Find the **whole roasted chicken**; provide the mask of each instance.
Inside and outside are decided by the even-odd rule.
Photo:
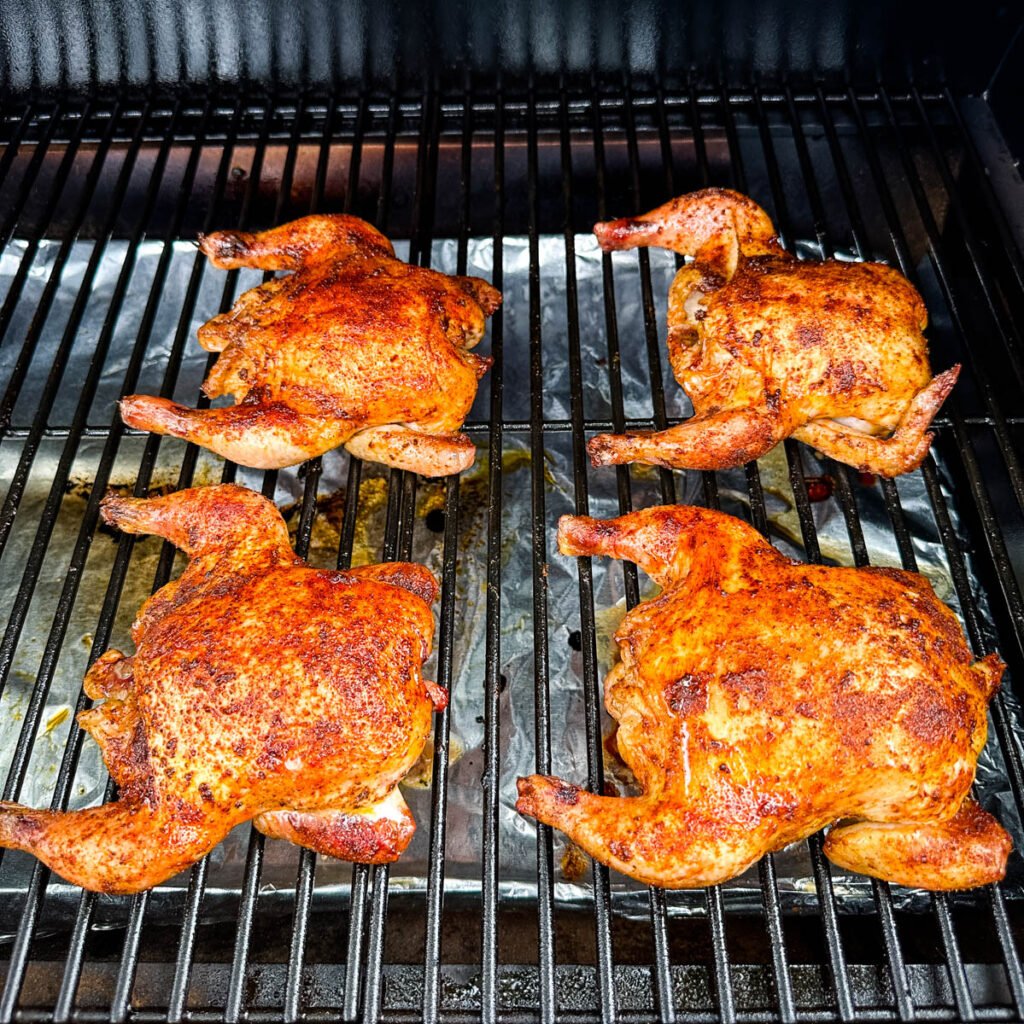
[[[694,258],[678,272],[670,288],[667,343],[674,374],[693,404],[693,418],[664,431],[597,435],[588,446],[594,465],[636,462],[679,468],[710,470],[734,467],[759,457],[790,435],[837,460],[890,478],[918,467],[933,440],[926,428],[958,378],[959,365],[932,379],[923,332],[928,317],[920,295],[899,272],[878,263],[800,262],[780,247],[768,215],[749,198],[725,189],[705,189],[676,199],[643,216],[596,224],[594,232],[605,251],[657,245]]]
[[[91,666],[83,685],[88,696],[104,702],[80,714],[79,723],[97,742],[120,794],[116,802],[73,812],[38,811],[13,803],[0,803],[0,845],[29,851],[70,882],[101,892],[132,893],[158,884],[205,856],[235,826],[250,819],[267,836],[283,838],[336,858],[367,863],[393,862],[407,846],[416,827],[397,786],[418,758],[431,727],[432,712],[447,704],[447,692],[421,677],[421,664],[430,651],[437,584],[429,569],[397,562],[336,572],[312,569],[291,551],[286,525],[273,504],[247,488],[226,485],[186,490],[149,501],[108,496],[102,506],[106,520],[126,531],[164,536],[190,556],[184,573],[145,602],[133,626],[134,657],[110,649]]]
[[[309,216],[262,233],[218,232],[202,237],[200,247],[216,267],[294,271],[244,293],[229,312],[215,317],[198,331],[201,346],[220,355],[202,388],[211,399],[231,394],[236,406],[198,411],[159,397],[135,395],[121,400],[122,419],[130,426],[187,439],[240,464],[258,468],[285,468],[343,445],[355,456],[432,477],[459,472],[473,464],[476,447],[460,430],[476,394],[478,381],[492,361],[469,352],[482,338],[486,320],[501,304],[501,294],[482,279],[447,275],[397,260],[390,242],[369,224],[350,215]]]
[[[518,810],[560,830],[597,860],[646,883],[678,889],[716,884],[741,873],[762,856],[835,823],[825,842],[825,854],[845,868],[902,884],[930,889],[967,888],[1002,878],[1011,843],[1004,829],[968,796],[986,733],[986,709],[1004,669],[996,654],[974,661],[955,617],[921,576],[889,568],[847,569],[797,563],[783,556],[749,526],[724,514],[688,506],[655,507],[606,521],[568,515],[559,522],[559,547],[567,555],[605,554],[634,561],[665,589],[627,614],[616,635],[622,658],[606,679],[605,704],[618,726],[617,747],[644,791],[639,797],[601,797],[554,777],[520,778]]]

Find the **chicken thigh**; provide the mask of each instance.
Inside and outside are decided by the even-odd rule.
[[[779,246],[769,216],[749,198],[725,189],[705,189],[676,199],[643,216],[596,224],[594,231],[604,251],[657,245],[694,258],[678,272],[670,288],[667,343],[675,376],[693,403],[694,416],[664,431],[597,435],[588,446],[594,465],[636,462],[679,468],[711,470],[735,467],[762,455],[790,435],[837,460],[890,478],[918,467],[933,440],[927,428],[958,377],[958,365],[932,379],[924,334],[926,311],[920,295],[898,271],[877,263],[799,262]]]
[[[409,843],[416,825],[396,786],[417,760],[431,728],[432,712],[447,705],[447,692],[420,675],[431,646],[437,583],[428,568],[395,562],[342,571],[315,570],[293,553],[284,521],[273,504],[247,488],[225,485],[187,490],[151,500],[107,496],[102,509],[107,521],[130,533],[152,533],[168,539],[190,556],[184,573],[145,602],[133,626],[134,656],[110,650],[93,663],[84,680],[85,693],[104,702],[79,714],[79,724],[96,740],[120,793],[117,801],[85,810],[58,812],[0,802],[0,845],[30,851],[68,881],[101,892],[130,894],[158,884],[205,856],[235,826],[252,818],[259,830],[341,859],[369,863],[394,861]]]
[[[486,319],[501,305],[501,294],[482,279],[447,275],[397,260],[390,242],[368,223],[348,215],[309,216],[262,233],[218,232],[202,237],[200,247],[216,267],[294,271],[244,293],[229,312],[215,317],[198,331],[201,346],[220,355],[202,388],[209,398],[231,395],[238,404],[225,408],[193,410],[164,398],[134,395],[121,400],[122,419],[129,426],[188,439],[240,464],[257,468],[282,468],[322,454],[342,444],[355,456],[433,477],[459,472],[473,464],[476,447],[460,430],[491,360],[469,352],[483,337]]]
[[[646,883],[674,888],[711,886],[741,873],[760,857],[837,822],[826,839],[825,853],[840,866],[902,884],[931,889],[964,888],[1002,879],[1011,841],[1000,825],[968,796],[986,733],[986,710],[1004,669],[996,654],[974,661],[956,618],[919,574],[883,568],[852,569],[807,565],[785,558],[748,525],[721,513],[683,505],[642,510],[608,521],[566,515],[559,524],[559,550],[570,555],[603,554],[634,561],[665,589],[627,614],[616,635],[622,659],[605,680],[605,704],[618,723],[617,746],[644,791],[639,797],[601,797],[555,777],[520,778],[517,809],[564,832],[595,859]]]

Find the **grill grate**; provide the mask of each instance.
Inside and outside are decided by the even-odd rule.
[[[936,365],[962,360],[965,374],[938,422],[937,455],[920,470],[970,641],[979,655],[997,647],[1011,668],[991,714],[1016,809],[1022,811],[1024,767],[1009,705],[1024,655],[1021,542],[1024,487],[1018,456],[1024,263],[974,138],[983,101],[906,90],[645,94],[595,81],[592,92],[527,95],[269,99],[253,96],[40,103],[6,110],[0,125],[0,239],[14,267],[0,313],[0,447],[7,489],[0,515],[0,562],[18,582],[0,649],[0,690],[28,657],[35,677],[2,795],[16,800],[27,782],[58,660],[73,657],[68,630],[76,614],[91,618],[93,659],[135,609],[122,599],[137,542],[121,535],[104,589],[79,592],[98,533],[98,500],[121,469],[144,495],[170,461],[180,488],[201,473],[197,449],[124,430],[110,400],[151,378],[162,395],[181,394],[195,322],[232,305],[241,275],[210,273],[198,252],[180,281],[174,242],[215,226],[261,227],[323,208],[358,213],[410,244],[409,260],[429,265],[435,238],[456,238],[458,273],[466,272],[471,238],[492,237],[495,286],[503,287],[507,239],[528,235],[526,330],[505,338],[509,305],[491,321],[493,365],[468,430],[491,457],[486,468],[484,680],[460,672],[455,637],[464,622],[457,594],[466,484],[444,483],[437,677],[443,686],[480,688],[483,739],[479,886],[468,902],[445,885],[452,712],[436,717],[430,809],[418,822],[430,837],[425,893],[409,898],[390,892],[388,868],[355,867],[341,907],[316,889],[317,857],[298,854],[288,930],[265,911],[263,836],[250,831],[239,892],[213,892],[206,861],[193,868],[177,914],[166,921],[148,894],[112,901],[83,892],[60,927],[51,923],[58,886],[38,863],[16,894],[0,1020],[518,1020],[995,1020],[1024,1018],[1024,980],[1017,945],[1024,919],[1008,884],[967,902],[935,895],[922,913],[904,910],[887,883],[872,883],[869,913],[847,913],[818,839],[809,841],[814,891],[809,911],[787,914],[775,857],[760,862],[761,914],[734,911],[724,888],[709,889],[697,913],[685,913],[673,894],[650,890],[646,924],[617,913],[609,871],[594,865],[586,911],[565,905],[550,828],[537,829],[535,899],[508,900],[499,845],[503,752],[510,728],[503,696],[502,622],[521,614],[532,628],[536,770],[549,772],[555,759],[549,669],[555,630],[547,585],[554,503],[545,484],[545,449],[557,442],[568,452],[574,511],[589,512],[592,491],[611,488],[611,470],[591,471],[583,445],[594,431],[676,423],[666,399],[658,296],[649,252],[637,252],[651,415],[629,417],[621,362],[636,339],[620,335],[616,259],[601,258],[607,369],[584,364],[576,236],[597,219],[648,208],[676,193],[711,184],[749,191],[768,207],[788,247],[809,238],[822,254],[891,259],[926,293]],[[917,568],[914,534],[899,482],[860,482],[853,470],[829,466],[855,565],[871,560],[862,518],[866,490],[881,504],[905,568]],[[591,788],[604,783],[595,567],[578,560],[580,682]],[[390,471],[380,557],[409,557],[418,530],[416,478]],[[553,354],[547,337],[541,239],[563,239],[567,349]],[[785,443],[788,478],[807,560],[823,560],[803,448]],[[502,503],[510,483],[500,455],[521,438],[530,452],[530,522],[510,523]],[[307,553],[317,521],[323,466],[317,459],[300,470],[297,550]],[[363,466],[349,460],[336,564],[349,565],[356,545]],[[55,775],[53,806],[71,800],[83,750],[82,734],[70,727]],[[502,556],[509,531],[528,537],[533,569],[530,592],[512,587]],[[755,463],[745,469],[745,512],[763,534],[771,530],[764,482]],[[552,357],[568,364],[568,417],[552,415],[545,394]],[[84,505],[69,523],[64,500],[84,457],[91,480]],[[621,512],[632,508],[640,472],[617,467],[613,493]],[[737,510],[719,475],[700,475],[704,503]],[[658,473],[657,496],[671,502],[686,493],[684,474]],[[593,374],[607,374],[608,405],[595,416],[585,388]],[[32,633],[52,574],[58,583],[36,655]],[[165,543],[155,566],[154,590],[172,577],[175,552]],[[626,604],[641,600],[636,567],[622,566]],[[132,339],[124,309],[141,287],[146,296]],[[504,390],[506,370],[521,366],[529,395]],[[78,243],[92,246],[79,279],[67,270]],[[153,357],[151,343],[170,322],[170,349]],[[80,348],[88,346],[84,379],[68,376]],[[98,287],[102,267],[122,261],[108,290]],[[417,957],[397,952],[404,932],[416,935]],[[229,927],[209,913],[212,900],[230,909]],[[138,257],[154,241],[158,255],[150,272]],[[263,474],[263,493],[278,494],[279,474]],[[235,479],[236,466],[217,463],[223,480]],[[67,532],[58,567],[49,552]],[[4,855],[2,879],[22,855]]]

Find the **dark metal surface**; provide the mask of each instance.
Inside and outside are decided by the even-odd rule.
[[[533,634],[536,769],[552,765],[549,652],[577,627],[590,787],[605,782],[594,579],[589,559],[578,560],[579,621],[551,622],[547,585],[552,513],[545,482],[545,451],[556,443],[569,452],[575,512],[586,513],[597,481],[613,479],[620,510],[632,508],[636,470],[591,470],[583,445],[596,430],[668,423],[660,351],[663,340],[646,251],[638,255],[646,337],[620,337],[613,258],[602,258],[607,364],[592,365],[581,357],[575,245],[596,218],[643,210],[676,193],[709,184],[748,190],[772,212],[784,241],[813,240],[826,257],[841,249],[894,262],[923,290],[930,307],[935,365],[964,362],[962,382],[940,417],[937,453],[953,478],[952,492],[933,457],[921,471],[971,644],[979,654],[997,647],[1009,665],[1007,688],[1024,670],[1024,602],[1021,597],[1024,485],[1020,467],[1023,262],[961,110],[950,91],[632,92],[627,87],[597,102],[569,90],[514,99],[429,95],[423,101],[182,97],[173,103],[94,100],[8,109],[1,122],[0,197],[7,197],[0,236],[24,244],[0,314],[0,354],[10,349],[0,427],[13,464],[0,514],[0,554],[22,570],[0,648],[0,687],[6,686],[83,440],[100,444],[3,796],[15,800],[24,783],[55,666],[63,655],[84,569],[98,529],[98,505],[128,437],[112,408],[93,408],[104,366],[121,358],[125,394],[139,381],[168,278],[172,242],[213,226],[261,227],[316,210],[350,210],[411,241],[410,259],[427,266],[435,238],[457,238],[460,270],[472,236],[493,239],[495,286],[503,286],[503,240],[528,234],[527,331],[511,336],[500,312],[491,323],[487,415],[468,424],[486,463],[486,668],[482,680],[462,673],[455,654],[463,484],[451,478],[444,489],[437,676],[442,685],[478,690],[484,734],[478,893],[447,891],[449,714],[435,720],[430,814],[418,823],[429,834],[430,870],[422,894],[390,890],[388,868],[353,868],[347,897],[325,899],[316,884],[317,857],[296,851],[295,883],[286,915],[262,897],[263,836],[251,832],[240,893],[230,896],[231,921],[210,918],[206,862],[193,868],[178,918],[159,918],[148,895],[113,901],[82,893],[71,924],[54,925],[52,877],[38,865],[20,902],[20,922],[6,947],[0,1020],[147,1020],[625,1021],[861,1019],[1010,1020],[1024,1016],[1020,904],[997,885],[970,902],[937,895],[923,914],[903,911],[886,883],[875,883],[869,913],[845,913],[818,839],[810,840],[815,898],[802,915],[784,914],[773,857],[760,864],[761,914],[733,914],[720,889],[709,890],[700,914],[683,914],[673,894],[651,890],[646,922],[616,913],[608,870],[593,866],[592,898],[584,910],[560,900],[550,829],[537,829],[535,900],[503,899],[499,838],[500,772],[509,723],[503,716],[502,609],[525,613]],[[856,565],[870,561],[861,521],[866,495],[883,503],[904,565],[917,566],[899,483],[863,481],[843,466],[829,468]],[[416,515],[417,479],[393,470],[387,478],[387,526],[375,541],[384,559],[406,557],[424,524]],[[541,236],[559,237],[565,249],[566,351],[545,345]],[[135,541],[122,535],[106,589],[94,608],[91,659],[105,650],[115,625]],[[197,252],[180,303],[161,393],[173,393],[197,312],[205,261]],[[508,522],[501,500],[509,482],[500,456],[514,435],[530,450],[530,522]],[[644,351],[655,395],[649,420],[626,419],[619,355],[627,345]],[[802,446],[785,444],[789,481],[808,560],[821,559]],[[142,241],[162,246],[134,338],[118,329]],[[990,742],[1001,747],[1018,812],[1024,801],[1024,770],[1002,698],[996,698]],[[336,562],[348,565],[355,544],[362,466],[350,460]],[[533,579],[513,598],[501,548],[510,531],[529,538]],[[316,523],[322,463],[305,466],[296,547],[307,552]],[[569,417],[555,420],[545,412],[546,359],[569,366]],[[135,493],[147,493],[166,441],[133,437]],[[114,241],[127,243],[116,284],[102,302],[91,301],[95,273]],[[59,766],[54,806],[70,798],[83,740],[73,729]],[[29,489],[43,487],[42,512],[27,545],[9,546]],[[754,526],[770,533],[763,482],[754,464],[746,469],[746,506]],[[608,375],[608,411],[588,417],[583,384],[592,373]],[[89,374],[66,380],[70,350],[94,326]],[[94,242],[84,276],[70,281],[61,273],[74,242]],[[27,291],[41,241],[59,243],[40,292]],[[528,367],[529,396],[505,395],[503,374],[512,360]],[[683,475],[662,472],[656,483],[665,502],[682,492]],[[192,482],[199,453],[187,447],[174,486]],[[631,606],[641,597],[637,570],[624,564],[624,591]],[[718,476],[707,473],[700,492],[708,506],[721,503]],[[153,588],[172,577],[174,552],[164,545]],[[39,481],[43,445],[56,445],[55,469]],[[218,308],[230,308],[239,283],[225,274]],[[28,410],[19,398],[41,370],[47,376]],[[50,322],[58,298],[71,305],[55,339]],[[43,341],[52,341],[53,359],[42,369],[32,358]],[[37,305],[27,322],[15,315],[32,294]],[[265,474],[263,492],[273,496],[278,475]]]
[[[468,71],[487,92],[533,81],[549,86],[560,74],[584,80],[592,74],[625,72],[673,88],[694,77],[702,84],[719,77],[732,86],[760,79],[774,84],[820,78],[863,85],[897,77],[981,93],[1008,59],[1008,45],[1024,21],[1020,5],[992,0],[977,0],[967,18],[958,7],[931,0],[733,0],[599,0],[553,3],[548,0],[476,0],[472,3],[437,0],[171,0],[26,0],[0,5],[0,87],[9,92],[191,85],[197,87],[233,84],[354,90],[365,87],[420,90],[427,83],[460,88]]]

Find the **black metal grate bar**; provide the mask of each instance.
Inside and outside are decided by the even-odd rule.
[[[888,884],[875,881],[872,888],[881,925],[891,981],[900,1019],[912,1019],[914,1012],[909,987],[906,979]],[[835,248],[827,237],[826,216],[797,109],[791,92],[786,93],[786,111],[801,171],[803,189],[809,200],[815,233],[822,257],[835,257]],[[801,456],[797,445],[787,441],[786,448],[792,486],[808,559],[821,561]],[[755,91],[754,98],[762,144],[767,158],[773,195],[779,214],[780,230],[788,235],[791,230],[782,184],[778,173],[768,121],[759,92]],[[850,532],[855,564],[868,564],[868,558],[859,521],[856,516],[845,468],[836,467],[835,478],[842,481],[840,500]],[[814,854],[820,861],[821,853],[815,849]]]
[[[114,413],[92,411],[115,358],[120,394],[135,391],[170,302],[174,327],[159,392],[177,396],[206,282],[220,287],[219,309],[230,309],[241,281],[237,271],[211,281],[197,252],[185,281],[172,276],[176,240],[231,222],[254,228],[325,208],[369,215],[385,232],[410,238],[410,260],[430,266],[435,237],[457,239],[456,271],[468,268],[471,238],[491,235],[495,286],[509,282],[505,252],[509,235],[527,235],[523,319],[501,312],[491,321],[487,411],[466,427],[487,453],[484,623],[468,622],[458,597],[470,485],[454,478],[444,484],[437,678],[445,687],[482,695],[481,846],[472,909],[481,916],[476,944],[454,928],[468,897],[452,895],[451,709],[435,720],[430,813],[418,814],[430,854],[422,895],[395,899],[389,869],[356,867],[342,897],[322,890],[313,853],[298,851],[284,919],[265,892],[264,838],[251,830],[239,892],[228,894],[230,935],[218,939],[207,861],[194,866],[172,922],[151,894],[113,903],[82,893],[53,938],[50,920],[65,896],[44,867],[31,866],[8,951],[0,1020],[589,1021],[1003,1020],[1024,1016],[1020,903],[1013,880],[970,901],[935,895],[926,914],[905,912],[899,889],[875,881],[869,914],[848,914],[817,837],[809,842],[814,885],[809,911],[790,916],[776,858],[760,863],[761,913],[737,914],[728,887],[711,889],[695,915],[673,894],[651,888],[641,921],[619,912],[616,875],[596,866],[583,912],[562,900],[553,832],[537,828],[535,897],[525,904],[503,896],[521,866],[504,862],[499,841],[509,800],[504,744],[519,740],[506,703],[502,615],[522,614],[533,639],[533,736],[538,772],[553,766],[551,664],[564,634],[554,621],[549,519],[557,504],[586,515],[609,492],[625,513],[653,488],[664,502],[700,493],[705,504],[743,513],[768,536],[774,479],[749,465],[741,495],[723,488],[720,476],[589,469],[584,444],[594,431],[675,424],[662,365],[658,262],[644,249],[634,257],[641,331],[624,325],[619,259],[600,258],[607,370],[584,358],[581,234],[597,219],[645,210],[677,192],[716,183],[753,191],[770,208],[786,245],[811,242],[825,257],[847,248],[860,258],[889,257],[927,293],[942,356],[964,361],[963,380],[936,425],[940,441],[920,475],[969,637],[979,655],[998,647],[1015,677],[1024,669],[1024,615],[1017,536],[1024,521],[1024,482],[1015,445],[1023,418],[1014,398],[1023,363],[1016,317],[1024,308],[1024,261],[957,97],[914,90],[634,93],[630,83],[595,79],[588,93],[440,97],[241,97],[43,104],[6,111],[0,160],[0,240],[19,240],[0,314],[0,451],[11,467],[0,520],[0,568],[13,565],[17,582],[0,654],[4,688],[25,659],[55,538],[66,544],[60,593],[45,626],[3,796],[16,799],[30,771],[52,683],[84,601],[102,496],[118,461],[137,464],[134,493],[146,494],[169,458],[187,487],[200,469],[198,449],[124,430]],[[903,565],[916,569],[916,521],[897,482],[866,482],[846,466],[827,466],[854,565],[876,557],[862,518],[867,501],[883,507]],[[591,790],[604,786],[595,565],[578,560],[580,696]],[[131,537],[119,537],[96,614],[90,662],[111,643],[128,583],[141,569]],[[381,557],[408,558],[418,531],[416,478],[389,473]],[[806,448],[786,444],[787,486],[808,560],[823,559]],[[1024,815],[1024,770],[1010,700],[992,703],[993,732],[1017,809]],[[501,456],[523,437],[530,453],[529,524],[511,522],[501,496],[511,483]],[[336,564],[351,564],[368,476],[349,459]],[[323,462],[301,467],[296,550],[308,552],[322,508]],[[52,807],[71,800],[84,739],[72,726],[59,764]],[[632,414],[622,362],[637,353],[653,389],[649,416]],[[68,540],[63,501],[77,462],[88,463],[93,486]],[[551,238],[564,252],[564,319],[549,318],[545,303]],[[511,593],[502,550],[518,528],[532,563],[529,585]],[[466,674],[456,636],[483,629],[482,682]],[[566,453],[570,493],[552,499],[544,472],[548,450]],[[558,363],[567,368],[567,415],[548,411],[546,381]],[[120,337],[131,294],[149,287],[134,340]],[[172,577],[175,551],[164,544],[152,575],[154,589]],[[627,607],[640,601],[640,574],[624,563],[621,576]],[[97,291],[116,239],[125,249],[107,294]],[[152,277],[141,277],[140,247],[160,239]],[[405,934],[424,936],[422,957],[406,968]],[[604,405],[592,409],[587,387],[606,374]],[[88,343],[85,377],[70,381],[72,359]],[[506,372],[527,383],[530,396],[506,393]],[[265,473],[263,493],[279,494],[284,475]],[[167,985],[155,990],[151,972],[164,964]],[[53,355],[40,372],[36,355],[44,343]],[[328,966],[338,983],[320,990]]]
[[[491,325],[490,414],[487,479],[485,674],[484,682],[483,799],[481,864],[482,909],[481,952],[482,997],[481,1016],[487,1023],[497,1017],[498,907],[498,883],[500,868],[498,841],[500,802],[500,752],[501,614],[503,479],[503,454],[504,314],[499,308]],[[505,188],[505,120],[503,99],[499,90],[494,111],[494,216],[492,228],[493,256],[492,284],[501,291],[504,283]],[[538,847],[538,916],[539,924],[541,1016],[546,1024],[554,1019],[555,991],[550,904],[547,900],[550,859],[545,861]]]
[[[538,210],[538,126],[533,93],[529,97],[527,139],[527,214],[529,241],[529,348],[531,511],[533,669],[535,692],[535,770],[541,774],[550,773],[552,764],[550,730],[548,601],[545,485],[544,472],[543,396],[544,392]],[[540,968],[542,977],[555,975],[553,842],[550,826],[537,825],[537,886]],[[488,1024],[497,1019],[497,957],[487,956],[484,983],[484,1023]],[[612,994],[606,984],[601,987],[601,1018],[607,1019]],[[546,1008],[548,1017],[554,1016],[558,995],[552,986],[552,1003]],[[607,907],[607,896],[595,900],[595,912]],[[500,800],[497,777],[492,777],[495,805]],[[600,885],[600,869],[595,866],[595,885]]]
[[[572,222],[573,173],[568,135],[567,117],[563,115],[561,121],[562,185],[565,214],[564,229],[568,350],[573,430],[572,456],[575,514],[586,515],[590,512],[588,492],[584,427],[583,392],[575,245]],[[588,786],[595,793],[603,793],[604,783],[596,629],[591,558],[577,558],[581,621],[581,645],[583,657],[583,688],[586,711]],[[617,1013],[609,906],[610,886],[608,869],[594,862],[593,867],[595,933],[602,1020],[614,1020]],[[535,510],[535,529],[544,530],[543,506]],[[533,465],[534,475],[542,475],[542,466]],[[540,367],[532,383],[539,384],[541,373]],[[532,397],[539,403],[540,394]]]
[[[437,719],[434,732],[434,752],[432,762],[432,798],[430,822],[430,847],[424,951],[424,976],[423,1017],[425,1024],[437,1022],[441,995],[442,922],[443,914],[445,845],[451,712],[447,707]],[[453,675],[453,650],[456,625],[455,588],[460,486],[458,476],[448,478],[445,491],[442,584],[442,600],[439,625],[438,683],[450,693],[456,681]],[[463,112],[459,178],[461,202],[456,273],[463,275],[467,272],[471,190],[473,113],[471,103],[467,103]]]

